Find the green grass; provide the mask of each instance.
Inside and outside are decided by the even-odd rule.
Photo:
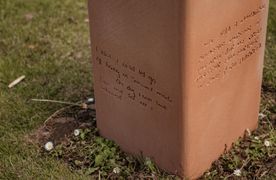
[[[36,128],[60,106],[55,104],[35,103],[30,101],[31,98],[44,98],[71,101],[78,101],[86,97],[92,96],[92,89],[89,41],[88,24],[84,21],[87,18],[86,5],[85,1],[75,1],[69,0],[59,1],[45,0],[41,1],[35,0],[27,0],[23,1],[19,0],[0,0],[0,8],[0,108],[0,179],[30,179],[39,178],[43,179],[56,178],[60,179],[85,178],[79,174],[70,172],[66,165],[49,157],[40,157],[37,149],[26,144],[24,140],[25,135]],[[8,89],[6,84],[22,75],[26,75],[26,80],[14,89]],[[26,18],[27,14],[32,14],[33,18]]]
[[[71,171],[66,163],[59,161],[53,156],[42,155],[38,148],[27,144],[25,140],[27,135],[38,127],[53,113],[63,106],[56,104],[36,103],[29,100],[33,98],[41,98],[76,102],[93,96],[93,89],[90,58],[89,31],[86,20],[87,16],[86,0],[77,1],[69,0],[58,1],[48,0],[0,0],[0,7],[0,179],[88,179],[92,177],[77,171]],[[243,167],[242,175],[248,178],[257,173],[264,178],[272,178],[271,172],[265,173],[275,161],[270,161],[275,155],[276,134],[275,129],[276,101],[276,0],[271,0],[264,74],[262,112],[267,116],[260,121],[260,128],[249,137],[236,143],[233,149],[221,157],[219,161],[214,164],[210,171],[205,174],[203,178],[209,179],[231,177],[234,170]],[[8,83],[22,75],[26,75],[26,79],[15,88],[8,89]],[[268,148],[264,147],[264,140],[269,140],[273,145]],[[255,136],[259,136],[259,140],[255,140]],[[104,167],[111,165],[102,163]],[[151,163],[145,171],[151,168]],[[109,147],[114,148],[115,144]]]

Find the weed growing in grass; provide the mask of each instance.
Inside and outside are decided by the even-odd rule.
[[[53,126],[57,126],[57,119],[73,119],[76,121],[80,122],[76,129],[71,131],[70,135],[64,135],[64,139],[55,142],[59,142],[52,150],[45,149],[41,140],[40,145],[42,154],[46,157],[50,156],[56,159],[58,159],[68,164],[69,168],[73,171],[81,175],[89,175],[93,178],[113,178],[117,179],[134,178],[157,178],[176,179],[177,177],[173,175],[169,175],[158,169],[156,165],[152,162],[150,158],[143,158],[142,154],[135,157],[127,154],[120,150],[119,146],[115,144],[115,143],[100,136],[96,127],[96,122],[94,117],[94,113],[90,113],[91,109],[86,109],[84,110],[79,107],[73,107],[75,108],[70,108],[63,112],[61,112],[47,122],[45,129],[55,131],[60,131]],[[89,128],[83,125],[89,123]],[[41,130],[37,132],[44,134]],[[52,134],[56,134],[56,132],[51,132]],[[49,136],[50,138],[54,138],[53,136]],[[56,136],[60,138],[60,135]],[[86,120],[89,119],[89,122]]]

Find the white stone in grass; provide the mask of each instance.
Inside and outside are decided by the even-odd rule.
[[[88,98],[87,101],[89,103],[94,103],[95,99],[94,101],[94,98]]]
[[[271,145],[270,141],[266,140],[265,139],[264,144],[267,148],[268,147]]]
[[[241,176],[241,170],[239,169],[235,169],[237,170],[234,170],[233,174],[236,176]]]
[[[259,140],[259,137],[257,136],[254,137],[255,140]]]
[[[115,174],[119,174],[121,171],[122,170],[118,167],[115,167],[113,170],[114,175]]]
[[[45,149],[45,150],[49,151],[53,150],[54,146],[53,142],[50,141],[46,143],[44,147]]]
[[[74,135],[77,136],[81,135],[80,134],[80,130],[79,129],[75,129],[74,131]]]

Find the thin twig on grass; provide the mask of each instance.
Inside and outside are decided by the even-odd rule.
[[[55,103],[69,105],[74,106],[78,106],[82,107],[83,105],[79,103],[75,103],[62,101],[55,100],[43,99],[30,99],[33,101],[40,102],[44,102]]]
[[[83,105],[79,103],[74,103],[62,101],[55,100],[43,99],[31,99],[32,101],[41,102],[57,103],[59,104],[70,105],[65,107],[64,107],[60,109],[55,112],[44,121],[44,125],[46,125],[47,122],[56,116],[63,111],[71,107],[75,106],[82,107]]]
[[[46,125],[47,122],[56,116],[63,111],[64,111],[69,108],[73,106],[71,105],[69,106],[67,106],[60,109],[55,112],[44,121],[44,125]]]
[[[25,75],[19,77],[8,85],[9,88],[12,88],[18,84],[25,79]]]
[[[41,102],[57,103],[60,104],[69,105],[67,106],[62,108],[53,113],[52,115],[45,120],[44,125],[50,120],[56,116],[63,111],[69,108],[76,106],[84,109],[88,109],[88,105],[85,103],[78,102],[76,103],[61,101],[56,100],[42,99],[31,99],[32,101]],[[94,109],[93,107],[89,109]]]

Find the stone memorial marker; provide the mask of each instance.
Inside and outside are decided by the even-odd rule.
[[[268,11],[268,0],[116,0],[89,0],[89,9],[95,94],[97,114],[97,124],[101,134],[119,144],[124,151],[134,154],[141,154],[152,158],[161,168],[184,177],[197,178],[224,152],[225,148],[229,149],[234,141],[248,128],[252,130],[257,127],[265,43],[266,24]]]

